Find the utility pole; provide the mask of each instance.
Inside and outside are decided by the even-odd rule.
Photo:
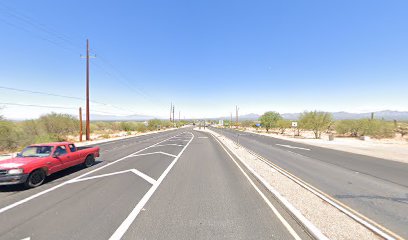
[[[170,113],[170,122],[172,122],[172,111],[173,105],[171,102]]]
[[[87,38],[86,51],[86,139],[87,141],[90,140],[90,113],[89,94],[89,62],[90,58],[89,51],[89,41]],[[92,56],[92,58],[95,58],[95,56]]]
[[[89,40],[87,39],[86,65],[86,140],[89,141],[90,139],[90,113],[89,94]]]
[[[175,110],[175,107],[174,104],[172,109],[173,119],[173,126],[174,128],[175,118],[174,114]]]
[[[79,111],[79,120],[80,124],[79,137],[79,141],[82,142],[83,129],[82,114],[82,109],[80,106]]]
[[[236,105],[236,128],[238,128],[238,111],[239,109]]]

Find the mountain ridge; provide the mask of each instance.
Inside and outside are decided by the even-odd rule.
[[[371,118],[371,114],[374,113],[374,119],[382,119],[391,121],[392,120],[397,120],[399,121],[404,120],[408,120],[408,111],[402,111],[382,110],[384,111],[379,111],[359,113],[352,113],[344,111],[330,112],[335,120],[358,119]],[[261,115],[253,113],[249,113],[251,114],[239,115],[239,120],[257,120]],[[301,113],[282,113],[281,115],[284,119],[293,120],[297,120]],[[218,119],[230,120],[230,117],[222,117]],[[233,116],[233,121],[235,120],[235,116]]]

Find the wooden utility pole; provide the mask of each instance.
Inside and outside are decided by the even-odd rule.
[[[170,122],[172,122],[172,113],[173,105],[171,102],[170,115]]]
[[[236,128],[238,128],[238,111],[239,109],[236,105]]]
[[[90,56],[89,53],[89,41],[87,38],[86,51],[86,93],[86,140],[90,140],[90,113],[89,94],[89,89],[90,91],[89,82],[89,74],[90,76],[89,67],[89,62],[90,58],[95,58],[95,56]],[[82,56],[81,54],[81,58],[83,58]]]
[[[175,118],[174,114],[175,110],[175,106],[173,105],[172,111],[173,117],[173,128],[175,123]]]
[[[82,142],[83,129],[82,114],[82,109],[80,106],[79,111],[79,120],[80,124],[79,137],[79,141]]]
[[[90,139],[90,113],[89,94],[89,41],[87,38],[87,42],[86,59],[86,140],[89,141]]]

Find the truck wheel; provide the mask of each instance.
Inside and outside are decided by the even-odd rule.
[[[30,174],[25,183],[25,186],[29,188],[32,188],[40,186],[44,181],[46,177],[46,174],[44,170],[40,169],[36,170],[31,173]]]
[[[95,159],[93,155],[90,155],[85,159],[84,166],[85,167],[87,168],[92,166],[93,164],[94,166],[95,160]]]

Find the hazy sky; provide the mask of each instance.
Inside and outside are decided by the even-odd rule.
[[[85,98],[85,60],[80,58],[80,54],[85,54],[85,39],[90,38],[92,53],[97,57],[91,60],[91,99],[99,103],[92,104],[93,113],[123,115],[137,113],[165,117],[169,115],[170,101],[174,102],[182,117],[208,117],[227,116],[238,104],[242,113],[262,113],[268,110],[283,112],[296,112],[306,110],[346,111],[359,112],[378,110],[408,110],[408,1],[345,0],[331,1],[296,0],[266,1],[134,1],[110,1],[0,0],[0,104],[3,108],[0,113],[9,118],[33,118],[50,111],[76,113],[79,106],[84,106],[84,100],[14,91],[3,87],[22,89],[80,98]],[[69,109],[56,109],[8,105],[3,103],[64,107]]]

